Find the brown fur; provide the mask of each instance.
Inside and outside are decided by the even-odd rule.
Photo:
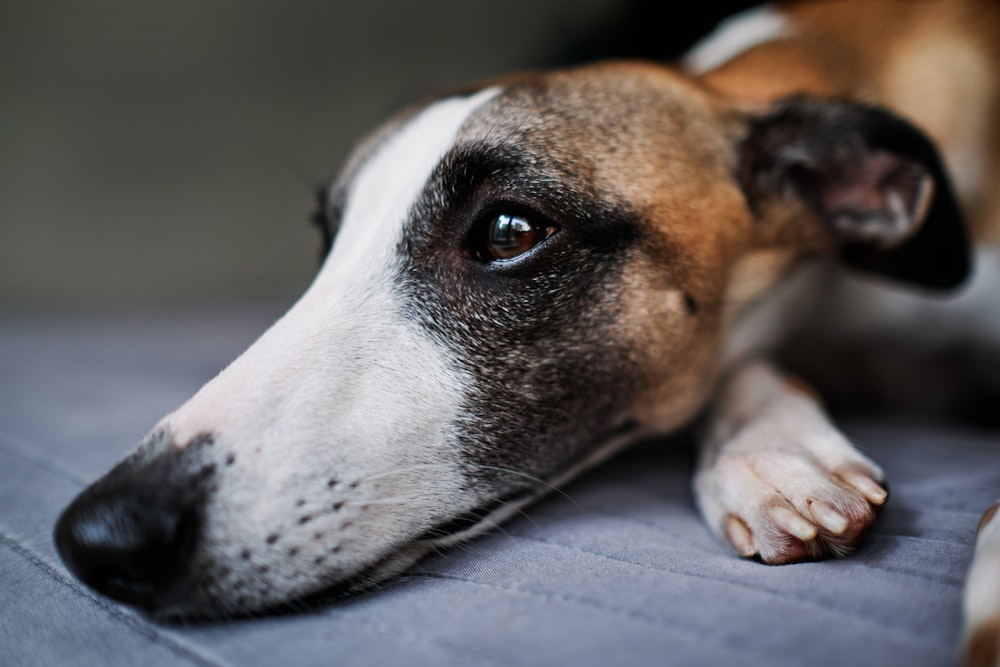
[[[1000,663],[1000,618],[994,618],[989,621],[980,625],[972,634],[966,642],[962,657],[962,664],[968,667],[994,667]]]

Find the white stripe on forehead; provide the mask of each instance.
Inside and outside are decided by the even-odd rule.
[[[445,99],[431,105],[406,122],[386,141],[381,144],[358,172],[348,190],[347,204],[330,262],[337,272],[354,270],[374,263],[387,265],[391,251],[401,237],[402,229],[411,208],[420,196],[435,168],[454,143],[459,131],[470,115],[501,91],[494,86],[467,97]]]

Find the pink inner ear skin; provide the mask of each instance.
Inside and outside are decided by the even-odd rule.
[[[919,164],[884,151],[875,151],[865,155],[864,159],[842,168],[827,178],[820,192],[821,205],[829,213],[837,232],[853,240],[873,242],[884,247],[896,246],[912,236],[922,225],[929,211],[934,187],[931,175]]]

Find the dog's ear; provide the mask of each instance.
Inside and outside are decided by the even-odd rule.
[[[757,210],[768,197],[796,197],[821,217],[834,237],[842,260],[858,269],[931,288],[957,287],[970,272],[969,244],[957,204],[935,146],[919,129],[888,111],[857,103],[794,97],[780,101],[770,112],[754,118],[741,147],[740,180],[752,209]]]

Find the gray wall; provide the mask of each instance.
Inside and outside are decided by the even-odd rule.
[[[0,3],[0,306],[173,302],[295,293],[306,285],[317,266],[318,236],[306,221],[316,185],[333,176],[354,141],[400,105],[430,91],[547,60],[566,37],[616,16],[615,0],[508,0],[503,2],[367,0],[363,2],[325,1],[200,0],[53,2]]]

